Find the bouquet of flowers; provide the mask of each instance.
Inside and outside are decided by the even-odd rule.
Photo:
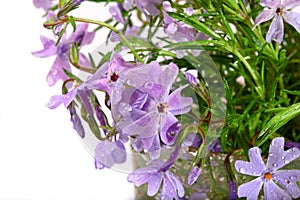
[[[298,46],[300,42],[300,15],[295,8],[300,5],[300,0],[151,0],[33,0],[34,5],[45,10],[45,22],[43,26],[53,32],[53,39],[40,36],[44,49],[31,53],[37,57],[57,56],[47,76],[48,85],[62,84],[62,93],[52,96],[47,105],[51,110],[63,104],[70,114],[73,127],[93,154],[96,169],[113,168],[128,173],[128,181],[134,184],[138,190],[137,199],[234,199],[246,197],[248,199],[295,199],[300,197],[300,171],[299,167],[300,145],[300,80],[300,52]],[[106,7],[110,14],[105,21],[75,16],[73,11],[86,3],[92,3],[100,7]],[[81,46],[92,44],[98,44],[101,48],[87,54],[82,53]],[[101,42],[94,40],[96,33],[101,34],[103,29],[109,30]],[[134,161],[133,167],[127,167],[130,162]],[[92,25],[95,30],[88,30]]]

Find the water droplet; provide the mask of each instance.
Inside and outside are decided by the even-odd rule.
[[[277,167],[277,164],[275,163],[272,164],[273,167]]]
[[[274,154],[273,153],[269,153],[269,157],[272,157]]]
[[[154,82],[146,82],[144,85],[145,88],[148,89],[152,89],[154,84],[152,83]]]
[[[295,179],[295,176],[290,176],[290,179],[293,180]]]
[[[284,146],[282,145],[281,144],[280,149],[284,149]]]
[[[245,173],[246,172],[246,168],[242,167],[239,169],[240,174],[241,173]]]
[[[254,168],[252,167],[254,166],[250,165],[250,169]]]
[[[134,175],[133,174],[129,174],[127,178],[128,182],[132,183],[134,180]]]
[[[283,156],[280,158],[283,160],[285,160],[285,157]]]
[[[287,160],[286,159],[284,163],[287,164],[290,162]]]

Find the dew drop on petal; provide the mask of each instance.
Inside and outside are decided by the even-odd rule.
[[[133,182],[134,180],[134,175],[133,174],[129,174],[127,178],[128,182]]]
[[[275,163],[272,164],[273,167],[277,167],[277,164]]]
[[[245,173],[246,172],[246,168],[245,167],[241,167],[239,170],[240,173]]]

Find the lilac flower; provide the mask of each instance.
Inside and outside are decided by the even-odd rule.
[[[236,183],[234,181],[230,180],[229,181],[229,200],[236,200],[237,195],[236,192],[237,194],[236,187]]]
[[[136,0],[136,4],[137,8],[143,12],[146,16],[150,15],[152,16],[156,16],[160,14],[160,10],[157,7],[162,4],[163,0],[150,0],[152,1],[146,0]]]
[[[33,0],[33,3],[36,8],[42,8],[47,11],[47,10],[53,6],[53,4],[52,0]]]
[[[111,142],[111,141],[106,140],[104,141],[100,141],[96,147],[95,152],[94,158],[95,160],[95,165],[96,169],[110,168],[115,164],[121,164],[125,162],[126,160],[126,153],[124,145],[119,141],[115,142]]]
[[[133,65],[125,61],[122,57],[122,56],[116,53],[113,53],[111,56],[110,62],[109,63],[105,63],[102,70],[103,70],[102,76],[100,77],[99,84],[99,89],[106,92],[110,97],[116,81],[120,78],[122,77],[122,73],[125,71],[134,67]]]
[[[59,44],[55,47],[55,41],[54,41],[43,36],[41,36],[41,40],[44,47],[44,49],[39,51],[33,52],[32,53],[34,56],[42,58],[56,55],[56,58],[52,67],[47,76],[47,81],[49,86],[52,86],[60,79],[64,81],[68,79],[63,70],[64,69],[71,71],[71,68],[69,63],[68,52],[69,47],[72,43],[76,43],[81,46],[91,43],[94,37],[94,32],[87,32],[88,24],[81,24],[77,26],[76,32],[71,35],[67,40],[64,35]],[[79,65],[88,66],[90,65],[89,61],[81,52],[79,55]]]
[[[71,122],[73,123],[73,127],[81,138],[84,138],[85,136],[85,132],[83,126],[79,117],[77,113],[76,112],[75,106],[73,103],[69,108],[70,113],[71,117]]]
[[[268,7],[269,9],[264,10],[259,14],[255,20],[255,27],[261,23],[271,20],[273,17],[273,19],[266,36],[266,40],[269,44],[272,40],[274,40],[279,43],[281,43],[283,39],[284,31],[284,27],[283,20],[294,27],[297,31],[298,32],[300,33],[300,14],[289,10],[293,8],[300,5],[300,1],[294,0],[261,0],[260,4],[265,7]]]
[[[125,24],[125,22],[122,16],[122,14],[120,8],[117,6],[111,6],[109,9],[109,11],[113,17],[116,21],[122,24]]]
[[[170,2],[166,1],[164,2],[163,3],[163,10],[164,8],[163,15],[164,31],[171,39],[176,41],[177,42],[185,42],[199,40],[205,40],[209,38],[209,37],[204,34],[200,32],[200,33],[183,22],[179,22],[172,18],[167,14],[167,12],[171,12],[175,10],[171,7]],[[181,58],[185,55],[186,51],[187,50],[176,50],[177,58]],[[200,53],[200,51],[198,50],[192,50],[192,54],[197,57]],[[189,12],[186,14],[191,14],[191,9],[187,9],[186,12]]]
[[[86,0],[73,0],[73,6],[78,6],[79,5],[84,1]]]
[[[193,166],[189,174],[188,179],[188,184],[190,185],[194,184],[197,180],[201,173],[201,168]]]
[[[239,160],[235,161],[235,166],[236,170],[243,174],[251,175],[257,177],[257,178],[247,183],[242,184],[238,188],[238,197],[247,197],[247,199],[257,199],[259,192],[264,184],[264,193],[265,199],[271,200],[274,199],[287,199],[296,198],[300,197],[300,189],[297,184],[300,179],[300,170],[277,170],[284,166],[300,156],[300,150],[296,148],[292,148],[284,151],[284,137],[277,137],[272,140],[269,150],[269,155],[266,166],[264,163],[261,156],[261,150],[257,147],[252,147],[249,151],[250,162]],[[276,183],[280,184],[280,188]]]
[[[170,157],[165,163],[161,160],[152,161],[152,165],[147,166],[143,168],[138,169],[128,175],[128,181],[135,184],[138,187],[148,182],[148,186],[147,195],[150,196],[154,196],[159,190],[162,183],[162,188],[160,196],[160,199],[178,199],[184,197],[184,189],[181,182],[168,170],[174,163],[178,155],[179,150],[178,146],[174,152],[170,156]]]
[[[117,81],[112,96],[112,114],[118,128],[126,135],[138,136],[137,138],[141,140],[144,149],[148,150],[152,147],[153,143],[159,132],[161,140],[165,144],[170,145],[175,142],[176,134],[179,129],[179,124],[176,115],[180,115],[188,112],[192,103],[192,99],[188,97],[182,97],[181,92],[186,86],[181,87],[177,89],[169,95],[171,87],[178,73],[178,67],[172,63],[164,69],[156,62],[151,62],[151,63],[139,66],[124,72],[120,81]]]

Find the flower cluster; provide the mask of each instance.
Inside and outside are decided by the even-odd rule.
[[[241,198],[254,199],[263,198],[268,200],[300,198],[299,141],[300,105],[299,101],[300,53],[297,45],[300,41],[300,15],[295,8],[300,5],[300,0],[259,0],[248,1],[236,0],[220,1],[129,0],[104,1],[93,0],[33,0],[34,6],[45,10],[45,28],[52,30],[53,40],[45,36],[40,37],[43,46],[42,50],[32,52],[32,55],[41,58],[55,56],[55,60],[46,78],[49,86],[62,85],[62,93],[53,95],[47,105],[51,110],[63,105],[69,112],[73,127],[83,141],[88,141],[87,146],[94,154],[95,169],[113,168],[128,172],[128,182],[140,188],[147,184],[147,195],[169,200],[178,199],[233,199]],[[89,3],[107,8],[111,16],[105,22],[73,15],[73,10]],[[82,49],[93,43],[100,44],[102,48],[86,55]],[[124,167],[134,153],[134,159],[139,160],[132,171]],[[102,27],[111,31],[105,38],[100,31]],[[95,39],[98,33],[107,40],[100,43]],[[248,175],[257,177],[251,181]]]

